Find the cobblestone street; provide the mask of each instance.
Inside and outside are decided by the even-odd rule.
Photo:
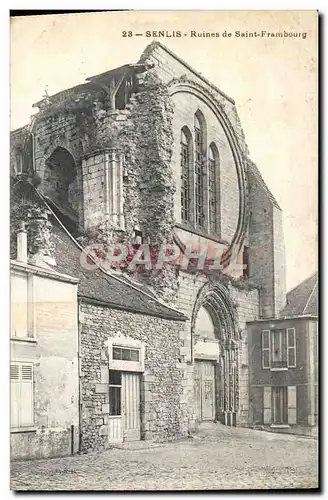
[[[13,462],[11,468],[11,489],[17,490],[157,490],[244,489],[313,488],[318,487],[317,478],[317,441],[312,439],[245,429],[228,428],[219,424],[203,425],[202,429],[194,438],[170,443],[125,443],[105,452],[61,458]]]

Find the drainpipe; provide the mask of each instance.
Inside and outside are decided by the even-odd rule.
[[[71,455],[74,455],[74,426],[75,425],[71,424]]]

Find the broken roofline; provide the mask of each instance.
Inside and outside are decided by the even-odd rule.
[[[87,78],[85,82],[77,85],[68,89],[65,89],[49,97],[51,99],[59,97],[62,94],[80,90],[87,87],[96,82],[114,74],[120,74],[130,70],[134,70],[137,72],[143,72],[150,68],[147,65],[142,63],[142,59],[146,57],[153,47],[159,47],[184,66],[196,76],[209,86],[232,104],[235,105],[235,101],[207,79],[193,68],[186,62],[163,44],[157,41],[153,41],[152,43],[146,46],[140,58],[138,63],[134,63],[124,65]],[[33,107],[37,107],[44,102],[45,98],[31,105]]]

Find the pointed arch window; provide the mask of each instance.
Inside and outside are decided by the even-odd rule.
[[[217,181],[217,174],[219,166],[219,156],[218,151],[214,143],[209,146],[208,157],[208,192],[209,214],[209,231],[214,234],[218,232],[218,226],[217,222],[218,218],[218,204]]]
[[[204,146],[206,143],[206,127],[205,120],[201,112],[197,111],[194,117],[195,145],[195,218],[196,226],[200,226],[203,227],[205,222],[204,199]]]
[[[180,143],[181,147],[181,216],[182,220],[187,222],[191,220],[191,201],[190,178],[190,170],[192,163],[192,137],[190,132],[187,127],[183,127],[181,131],[181,139]]]

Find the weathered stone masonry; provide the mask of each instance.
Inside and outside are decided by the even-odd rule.
[[[145,343],[145,371],[141,377],[141,431],[142,439],[167,440],[186,436],[188,431],[188,417],[186,404],[183,400],[182,390],[184,375],[183,365],[180,350],[180,334],[185,322],[178,322],[94,305],[83,301],[80,305],[80,314],[79,318],[80,328],[81,384],[82,421],[81,432],[81,450],[102,449],[109,447],[108,438],[108,357],[106,341],[120,332],[129,332],[129,336]]]
[[[234,101],[159,43],[153,43],[145,51],[137,64],[129,65],[89,78],[87,83],[60,93],[37,103],[39,110],[30,128],[34,137],[34,172],[29,176],[64,224],[83,246],[101,243],[105,254],[109,244],[120,242],[132,245],[138,232],[139,242],[150,243],[154,248],[163,243],[191,244],[197,246],[219,241],[227,247],[226,260],[234,242],[241,256],[249,246],[248,277],[241,274],[226,276],[182,270],[179,266],[167,266],[160,270],[133,274],[134,280],[150,286],[153,293],[186,315],[188,322],[173,321],[111,308],[80,301],[80,333],[82,423],[81,428],[82,450],[108,447],[108,361],[105,342],[119,332],[144,342],[146,347],[145,371],[141,378],[141,439],[169,439],[183,435],[197,427],[194,350],[197,340],[193,327],[197,308],[202,306],[202,289],[225,295],[221,308],[216,302],[218,322],[217,339],[226,358],[225,398],[238,414],[237,425],[248,425],[248,363],[246,322],[265,316],[278,315],[284,301],[284,253],[280,209],[251,160]],[[218,232],[210,234],[208,224],[201,228],[181,221],[181,129],[186,125],[195,141],[194,118],[196,112],[203,114],[206,125],[207,147],[213,142],[219,151],[218,186]],[[27,229],[31,236],[37,231],[35,254],[45,248],[51,257],[52,251],[47,216],[33,209]],[[26,135],[25,129],[20,143],[18,131],[14,138],[11,166],[14,177],[18,172],[17,155]],[[218,369],[215,383],[217,392],[223,381]],[[217,418],[221,412],[218,394],[215,401]],[[22,212],[19,208],[14,217],[15,224],[20,221]],[[126,82],[132,85],[123,102]],[[118,85],[117,97],[109,89]]]

